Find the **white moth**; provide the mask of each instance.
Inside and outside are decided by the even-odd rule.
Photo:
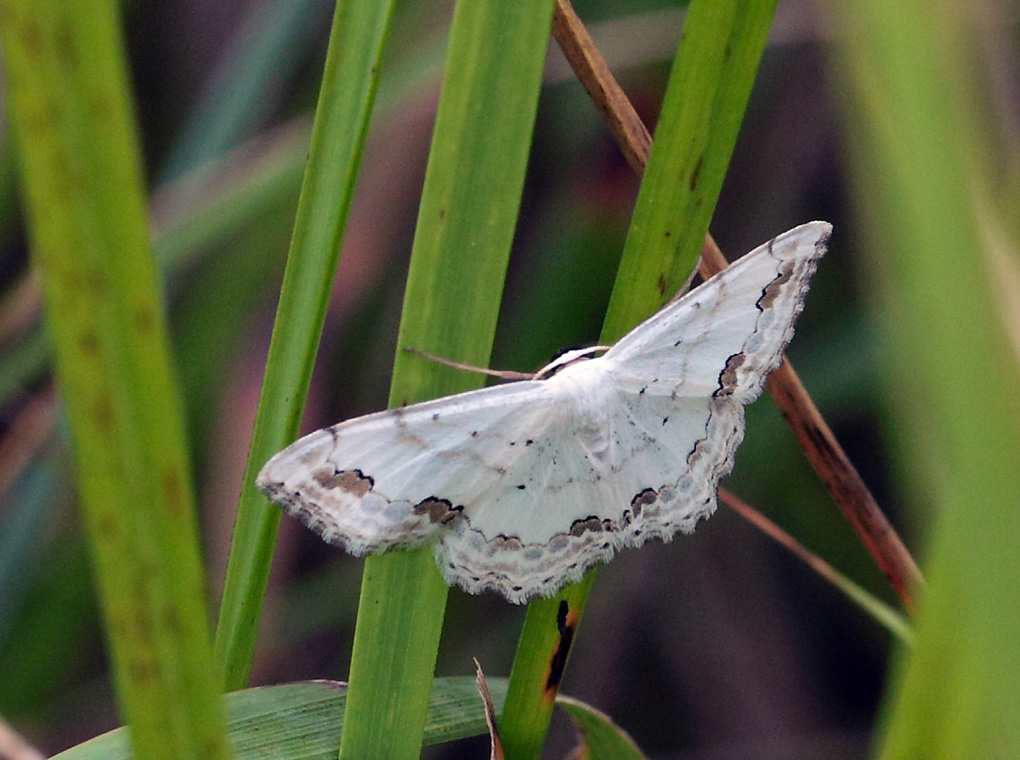
[[[635,328],[600,357],[570,362],[591,352],[568,352],[532,378],[355,418],[306,436],[270,459],[256,481],[263,492],[327,541],[359,556],[431,543],[444,578],[471,593],[494,591],[517,604],[539,595],[548,597],[621,549],[692,532],[697,521],[715,511],[717,482],[730,471],[744,432],[744,406],[759,396],[768,374],[778,366],[831,231],[829,223],[811,221],[768,242]]]

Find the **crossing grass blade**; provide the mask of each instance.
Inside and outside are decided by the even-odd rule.
[[[214,646],[227,690],[246,686],[281,513],[254,488],[254,478],[267,460],[297,436],[356,179],[375,92],[378,65],[384,46],[392,9],[392,0],[343,0],[337,5],[295,227],[281,294],[235,526]]]
[[[775,8],[776,0],[695,0],[689,7],[683,40],[676,56],[600,342],[611,343],[657,310],[683,283],[696,264],[723,181],[763,51]],[[535,600],[529,607],[511,677],[506,711],[499,727],[508,760],[524,760],[540,756],[558,682],[550,683],[551,664],[563,640],[561,608],[564,604],[575,628],[579,623],[591,585],[593,572],[582,584],[568,588],[552,599]]]
[[[607,715],[587,704],[571,698],[560,696],[556,703],[571,717],[577,732],[577,745],[574,754],[591,760],[646,760],[646,756],[638,747],[630,736]]]
[[[435,125],[406,290],[389,404],[395,406],[477,387],[481,379],[403,351],[406,347],[481,366],[487,365],[496,326],[502,289],[521,198],[552,15],[552,0],[527,0],[509,4],[501,0],[470,0],[458,3],[452,25],[443,86]],[[340,749],[340,758],[418,758],[424,719],[448,592],[428,547],[414,552],[398,552],[366,559],[350,674],[349,714]]]

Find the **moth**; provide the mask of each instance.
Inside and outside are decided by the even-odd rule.
[[[307,435],[273,457],[262,469],[256,484],[268,497],[327,541],[359,556],[431,544],[444,579],[470,593],[495,592],[515,603],[552,595],[625,547],[638,547],[651,540],[669,541],[715,511],[718,481],[729,473],[744,432],[744,406],[759,397],[768,374],[779,365],[832,228],[827,222],[809,222],[772,239],[646,320],[598,357],[590,349],[566,353],[528,380],[503,384],[352,419]]]

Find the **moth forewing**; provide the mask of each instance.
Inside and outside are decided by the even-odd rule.
[[[717,483],[730,469],[744,430],[743,406],[759,394],[768,373],[778,365],[832,227],[824,222],[810,222],[769,241],[631,331],[600,357],[590,358],[595,348],[567,353],[543,369],[536,377],[353,419],[307,436],[270,459],[258,477],[258,488],[325,539],[359,555],[433,542],[444,578],[470,592],[495,591],[515,603],[556,592],[620,550],[689,531],[715,508]]]

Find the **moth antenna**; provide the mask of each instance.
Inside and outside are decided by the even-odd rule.
[[[564,368],[576,362],[591,359],[595,353],[604,352],[609,350],[612,346],[600,345],[579,349],[572,349],[561,352],[555,359],[535,373],[534,379],[545,379],[553,375]]]
[[[432,361],[460,370],[473,372],[506,380],[530,380],[535,378],[535,374],[508,370],[496,370],[458,362],[410,347],[405,347],[404,351],[421,356]]]

